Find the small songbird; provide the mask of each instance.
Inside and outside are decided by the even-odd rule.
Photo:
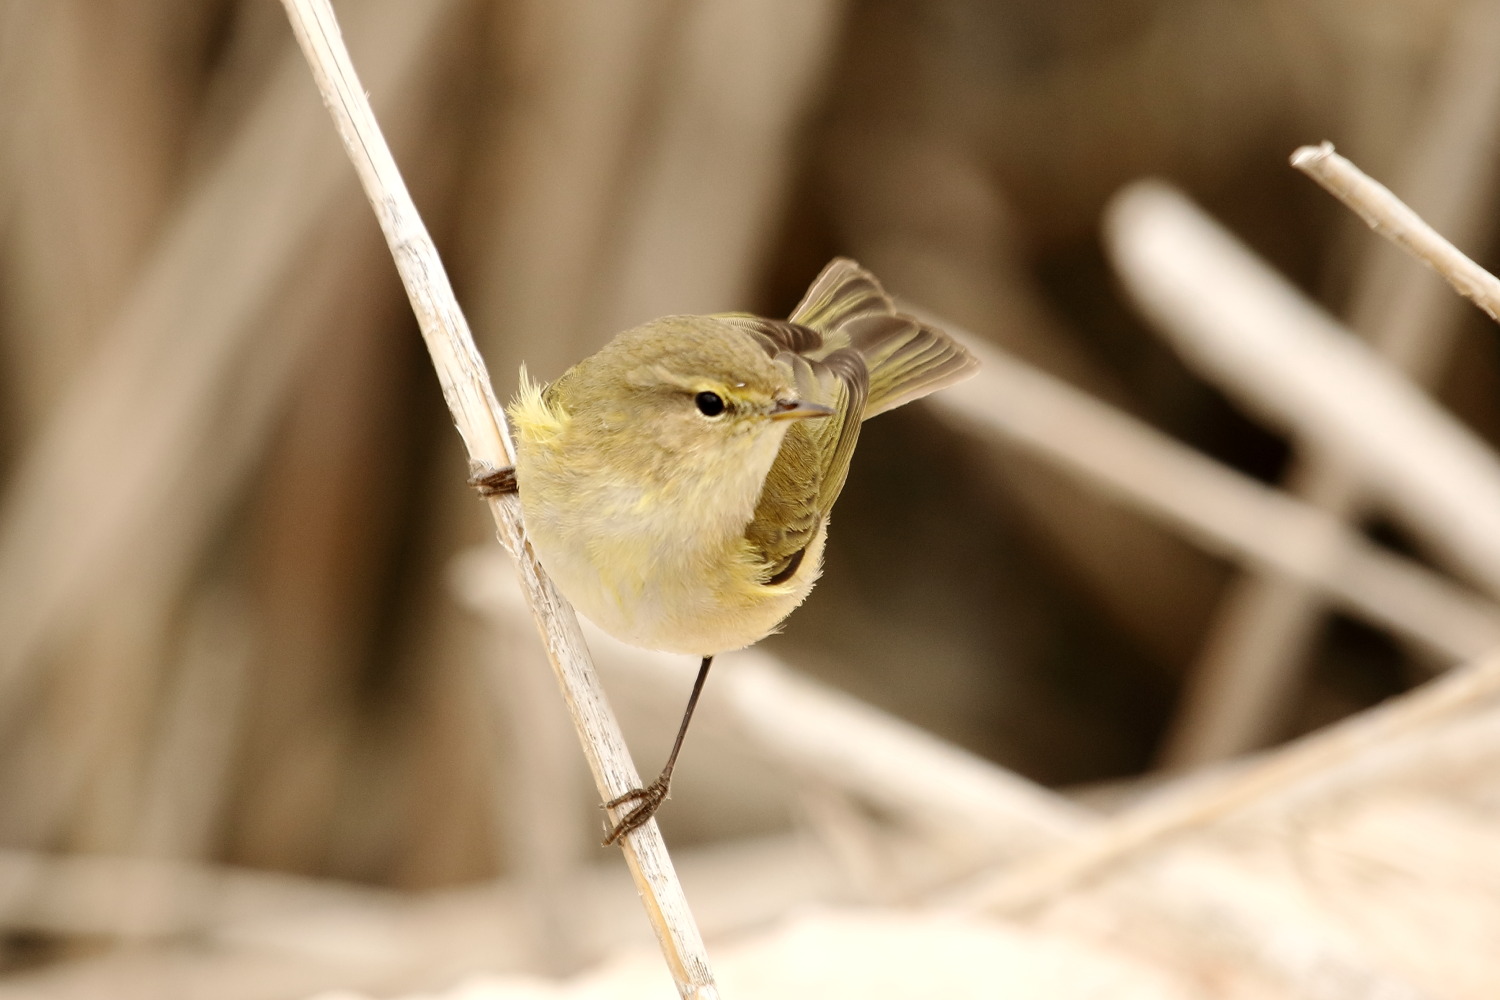
[[[714,655],[752,644],[769,634],[806,598],[820,573],[830,511],[845,481],[861,421],[965,378],[978,367],[974,357],[944,333],[898,311],[873,276],[848,259],[830,262],[787,321],[737,314],[665,317],[624,332],[546,387],[530,381],[523,366],[519,392],[508,409],[516,435],[515,483],[531,545],[545,570],[575,607],[611,635],[639,647],[701,656],[699,671],[671,753],[658,779],[605,804],[609,809],[636,803],[608,834],[607,845],[649,820],[667,795],[671,774]]]

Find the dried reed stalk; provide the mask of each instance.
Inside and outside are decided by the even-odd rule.
[[[1211,460],[1124,413],[977,340],[938,318],[933,320],[962,338],[983,362],[977,376],[930,399],[938,417],[1034,452],[1072,474],[1087,478],[1113,496],[1175,526],[1209,549],[1304,580],[1352,613],[1409,638],[1457,663],[1494,648],[1500,636],[1500,609],[1421,566],[1371,545],[1348,527],[1322,513]]]
[[[1083,831],[1092,820],[1092,813],[1051,791],[856,698],[813,680],[759,647],[732,655],[714,699],[699,708],[717,716],[714,737],[752,745],[757,765],[768,755],[777,759],[797,780],[846,793],[898,819],[903,826],[931,834],[948,845],[974,846],[986,860],[1036,853]],[[477,548],[455,560],[450,576],[457,598],[501,627],[514,628],[526,615],[524,601],[498,555]],[[616,672],[629,676],[634,684],[662,692],[680,689],[682,668],[672,657],[627,646],[586,623],[584,629],[607,677]]]
[[[361,990],[379,996],[442,991],[466,976],[541,972],[529,930],[534,899],[515,879],[416,893],[232,867],[115,856],[86,856],[0,851],[0,897],[20,900],[6,929],[75,935],[111,935],[135,909],[129,892],[159,900],[136,927],[142,939],[134,947],[95,952],[30,972],[11,973],[0,994],[36,998],[156,998],[168,982],[176,995],[213,997],[217,1000],[286,1000],[334,991]],[[706,930],[716,936],[736,936],[814,905],[847,899],[849,889],[828,866],[825,852],[807,836],[782,835],[678,851],[676,860],[699,905]],[[610,858],[571,871],[560,890],[584,959],[591,963],[648,946],[650,934],[637,917],[639,894],[628,874]]]
[[[1327,452],[1345,457],[1367,476],[1373,491],[1422,540],[1491,593],[1500,596],[1500,459],[1483,441],[1180,194],[1160,183],[1131,185],[1113,201],[1107,225],[1108,248],[1126,288],[1144,312],[1190,364],[1259,411]]]
[[[455,279],[473,290],[465,305],[502,392],[522,353],[531,372],[550,375],[598,346],[600,336],[661,313],[706,311],[749,300],[769,236],[768,223],[785,215],[786,190],[797,151],[796,139],[833,48],[838,0],[739,1],[687,8],[660,0],[604,6],[586,0],[521,0],[515,18],[527,27],[518,33],[509,19],[493,45],[505,49],[494,136],[481,176],[497,177],[462,221],[478,249]],[[558,714],[568,746],[508,725],[519,746],[508,757],[497,803],[509,847],[505,871],[556,870],[572,839],[548,826],[563,823],[578,832],[577,799],[557,793],[577,774],[571,726],[552,703],[557,695],[528,676],[515,676],[508,684],[504,714],[532,730]],[[774,61],[779,71],[724,86],[724,65],[759,65]],[[535,655],[508,656],[501,670],[521,675],[535,670]],[[732,813],[719,813],[712,822],[733,826]],[[615,705],[628,722],[630,704]],[[717,153],[703,157],[706,140]]]
[[[1325,142],[1318,146],[1304,146],[1293,152],[1290,163],[1310,176],[1362,218],[1371,228],[1434,270],[1493,319],[1500,323],[1500,280],[1470,259],[1435,231],[1420,217],[1385,187],[1365,174],[1345,158],[1336,153],[1331,143]]]
[[[1183,692],[1176,717],[1160,754],[1166,768],[1183,768],[1254,749],[1277,737],[1307,652],[1328,610],[1314,588],[1271,571],[1242,574],[1222,601]],[[1455,17],[1429,93],[1424,98],[1403,157],[1402,187],[1439,227],[1464,235],[1460,242],[1476,240],[1491,228],[1489,209],[1494,200],[1495,141],[1500,131],[1500,61],[1493,56],[1500,43],[1500,5],[1490,0],[1469,0]],[[1448,358],[1462,307],[1433,273],[1415,266],[1393,246],[1377,243],[1360,268],[1348,322],[1382,355],[1420,384],[1429,384]],[[1301,455],[1285,484],[1290,493],[1342,520],[1358,519],[1368,502],[1366,482],[1348,461],[1319,451]]]
[[[1016,224],[1016,213],[990,172],[961,145],[920,132],[912,133],[866,111],[873,120],[849,121],[824,138],[840,230],[855,255],[909,302],[943,303],[943,318],[983,333],[986,342],[1123,410],[1130,409],[1130,396],[1118,374],[1083,350],[1082,341],[1041,294]],[[1081,489],[1045,462],[1022,459],[993,480],[1005,492],[1026,534],[1035,534],[1046,551],[1114,623],[1163,663],[1186,663],[1194,653],[1189,633],[1181,624],[1208,616],[1221,571],[1213,560],[1163,526],[1092,491]],[[868,38],[853,48],[881,68],[902,59],[896,52],[870,51]],[[1152,586],[1142,587],[1135,566],[1152,566]]]
[[[233,784],[235,753],[240,744],[243,712],[253,655],[245,594],[236,588],[220,586],[194,595],[186,609],[187,625],[174,676],[162,699],[162,721],[144,771],[137,814],[129,832],[132,852],[144,857],[201,860],[211,858]]]
[[[1100,818],[1051,792],[857,700],[804,678],[758,649],[735,656],[719,690],[737,725],[714,727],[729,736],[755,741],[807,787],[803,800],[820,837],[862,899],[900,899],[946,884],[978,863],[1026,865],[1050,851],[1087,840]],[[1148,944],[1165,938],[1179,966],[1212,968],[1223,963],[1225,953],[1248,973],[1285,981],[1288,963],[1278,943],[1295,934],[1299,953],[1355,984],[1393,983],[1314,921],[1299,921],[1289,928],[1285,912],[1268,911],[1224,881],[1238,873],[1222,862],[1190,856],[1187,876],[1178,877],[1174,854],[1165,867],[1153,864],[1103,898],[1093,897],[1080,904],[1098,920],[1101,910],[1132,912],[1130,940]],[[506,578],[498,555],[476,550],[455,564],[454,585],[461,599],[502,626],[526,615],[518,588]],[[625,671],[654,689],[680,682],[680,671],[656,655],[589,633],[604,668]],[[1357,761],[1357,776],[1340,769],[1335,786],[1327,780],[1312,782],[1314,791],[1348,787],[1351,780],[1369,780],[1370,753]],[[1353,987],[1327,991],[1331,999],[1369,996]],[[1383,745],[1377,753],[1411,755],[1406,742]],[[895,827],[871,821],[868,804],[896,821]]]
[[[782,217],[807,115],[812,111],[819,84],[835,54],[844,0],[739,0],[681,7],[672,13],[671,43],[660,67],[661,84],[606,259],[601,261],[606,294],[590,327],[602,331],[625,329],[664,313],[706,313],[751,298],[759,265]],[[725,63],[752,66],[775,60],[776,73],[725,73]],[[705,143],[715,151],[705,159]]]
[[[445,398],[476,470],[494,470],[514,464],[505,417],[440,262],[383,139],[338,31],[337,23],[327,0],[284,0],[288,15],[326,103],[386,236],[436,368]],[[516,561],[522,583],[602,796],[612,798],[641,783],[598,682],[572,610],[546,577],[526,543],[518,501],[513,494],[489,499],[501,540]],[[718,997],[705,950],[655,823],[649,823],[623,839],[622,850],[640,892],[670,972],[682,996],[707,999]]]
[[[266,317],[267,304],[285,305],[285,282],[299,251],[314,234],[327,233],[340,163],[307,133],[320,123],[306,98],[303,70],[289,61],[273,74],[214,164],[187,192],[108,326],[95,335],[96,348],[13,468],[0,511],[0,697],[0,733],[26,706],[45,658],[143,564],[171,563],[170,572],[185,575],[259,454],[258,447],[280,415],[279,401],[311,336],[300,326],[275,321],[304,316],[295,310]],[[378,65],[378,92],[406,93],[442,7],[399,3],[361,8],[360,20],[395,8],[404,29],[388,33]],[[98,483],[109,482],[109,503],[98,500]],[[398,117],[410,118],[403,100]]]
[[[588,0],[517,0],[493,25],[486,42],[489,61],[504,71],[489,75],[488,107],[473,177],[486,179],[464,198],[460,235],[466,251],[452,261],[480,347],[504,383],[524,360],[532,373],[550,377],[598,346],[594,340],[601,276],[608,272],[634,169],[650,131],[643,127],[668,65],[681,11],[669,0],[604,5]],[[579,938],[576,920],[562,919],[572,908],[552,884],[596,848],[579,789],[590,780],[579,765],[574,730],[532,636],[535,626],[518,593],[521,615],[466,643],[436,643],[439,654],[451,647],[465,662],[435,666],[453,675],[472,676],[475,664],[482,664],[488,722],[480,730],[505,743],[493,756],[490,801],[503,872],[527,873],[536,896],[538,948],[551,972],[566,972]],[[456,491],[443,497],[444,519],[458,523],[457,510],[473,501]]]
[[[1328,781],[1344,767],[1358,767],[1364,755],[1452,719],[1500,695],[1500,655],[1493,654],[1386,703],[1300,739],[1220,781],[1137,807],[1103,824],[1077,842],[1024,865],[986,876],[952,898],[958,905],[1009,914],[1029,913],[1185,834],[1253,806],[1264,806],[1298,794],[1309,782]]]
[[[493,134],[483,137],[476,174],[498,179],[476,194],[464,213],[465,236],[473,251],[454,264],[472,269],[460,282],[472,289],[467,304],[487,358],[502,373],[514,372],[522,360],[538,376],[551,377],[594,348],[601,272],[608,273],[628,184],[649,133],[643,127],[667,61],[662,56],[676,33],[682,9],[672,0],[646,0],[625,4],[599,4],[591,0],[516,0],[513,18],[496,19],[503,28],[490,43],[491,59],[507,71],[497,75],[488,102],[504,112],[491,116]]]
[[[306,92],[306,70],[296,52],[287,52],[198,181],[180,195],[180,204],[112,321],[96,334],[97,347],[15,473],[0,529],[0,615],[8,641],[0,650],[0,716],[17,716],[53,649],[82,630],[95,655],[69,657],[47,679],[59,694],[28,715],[15,750],[0,761],[0,785],[7,800],[29,803],[3,816],[11,844],[64,843],[64,823],[77,816],[65,842],[113,852],[129,849],[130,812],[159,792],[129,793],[151,752],[154,704],[183,589],[281,419],[285,395],[305,370],[302,360],[332,321],[366,330],[365,310],[389,306],[350,292],[386,255],[380,243],[368,239],[368,211],[337,181],[347,167],[327,142],[326,118]],[[388,120],[401,136],[409,135],[426,92],[422,73],[454,3],[411,5],[384,0],[353,13],[371,47],[375,93],[391,95]],[[340,259],[337,280],[298,281],[309,269],[296,263],[319,251]],[[101,503],[93,484],[109,481],[109,502]]]
[[[13,379],[9,388],[11,414],[28,432],[44,421],[135,277],[181,178],[183,139],[192,122],[194,102],[186,95],[197,66],[186,50],[197,50],[214,19],[212,8],[186,0],[164,0],[152,18],[86,0],[62,0],[43,9],[9,2],[0,16],[0,87],[8,96],[0,120],[7,141],[0,150],[0,186],[5,189],[7,290],[5,298],[5,364],[26,377]]]
[[[488,796],[502,869],[527,897],[537,967],[559,976],[576,972],[591,956],[585,952],[573,918],[577,902],[566,892],[568,879],[598,853],[589,819],[595,814],[584,790],[591,783],[578,758],[574,728],[545,663],[545,654],[528,635],[535,628],[507,560],[487,544],[483,551],[493,573],[514,591],[515,612],[469,645],[472,666],[469,675],[485,697],[467,699],[473,717],[472,730],[485,734],[490,747],[488,780],[495,793]],[[452,588],[466,604],[462,585],[454,582]]]
[[[1024,856],[1081,836],[1095,822],[1093,814],[1051,791],[851,696],[819,684],[765,654],[745,654],[726,677],[729,699],[744,729],[797,775],[825,782],[936,834],[980,842],[991,858]]]

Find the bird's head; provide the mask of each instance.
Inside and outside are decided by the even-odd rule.
[[[566,411],[574,425],[627,466],[675,468],[697,475],[729,475],[746,463],[765,472],[794,420],[832,415],[831,407],[799,397],[791,364],[775,358],[742,329],[710,316],[674,316],[655,320],[621,334],[594,355],[579,363],[547,390],[547,402]]]

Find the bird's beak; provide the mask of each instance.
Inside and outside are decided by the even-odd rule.
[[[835,413],[834,409],[824,405],[796,400],[782,400],[777,402],[771,416],[772,420],[781,420],[831,416]]]

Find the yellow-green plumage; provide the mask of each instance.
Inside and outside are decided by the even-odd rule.
[[[973,357],[943,333],[897,312],[874,278],[849,260],[831,262],[786,322],[738,314],[666,317],[625,332],[543,390],[526,380],[509,410],[517,436],[516,477],[530,541],[542,564],[577,608],[619,639],[644,647],[705,656],[747,645],[767,635],[807,596],[820,571],[829,512],[842,487],[862,420],[955,382],[975,368]],[[724,412],[709,415],[698,404],[705,393],[723,400]]]

